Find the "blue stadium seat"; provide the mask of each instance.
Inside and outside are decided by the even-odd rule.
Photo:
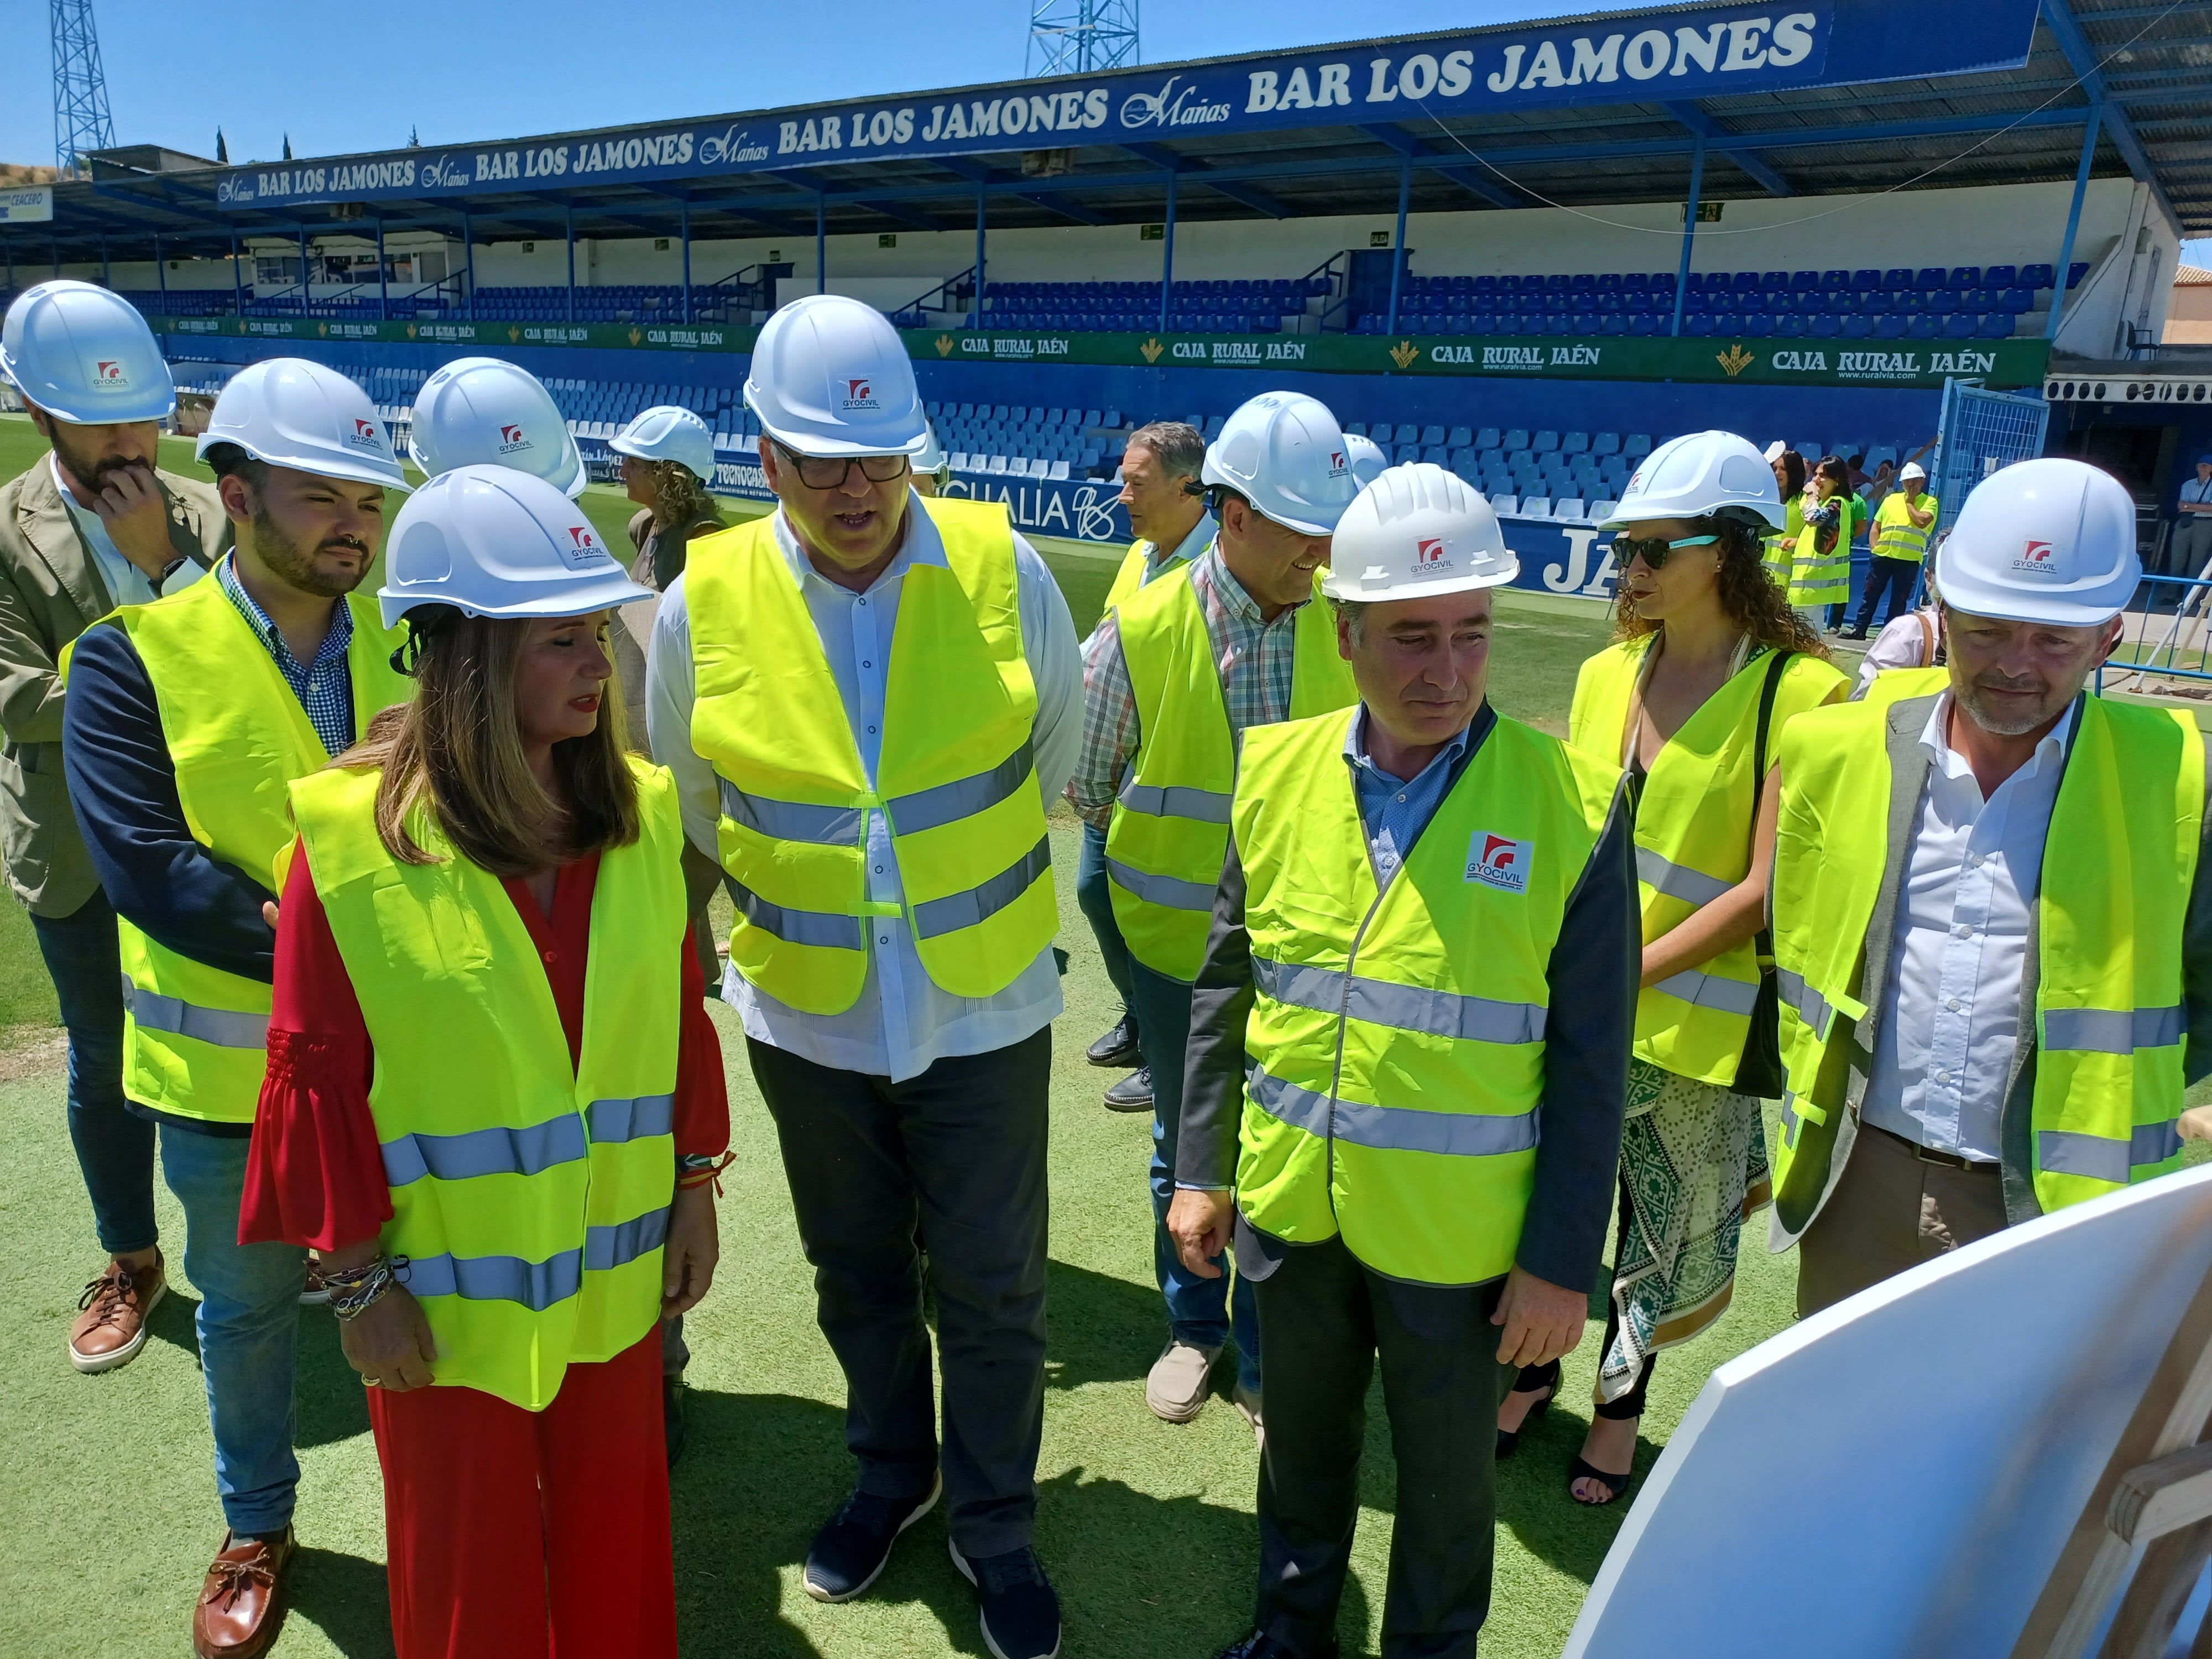
[[[1560,447],[1559,433],[1552,429],[1543,429],[1536,432],[1530,447],[1540,455],[1557,453]]]
[[[2019,283],[2021,287],[2039,291],[2054,287],[2055,278],[2054,267],[2047,263],[2021,266],[2018,274]]]
[[[1923,312],[1910,317],[1905,337],[1915,339],[1926,340],[1938,338],[1942,331],[1940,317],[1934,313]]]
[[[1723,331],[1726,332],[1740,331],[1757,337],[1769,337],[1775,332],[1775,319],[1765,313],[1747,313],[1742,319],[1741,331]]]
[[[1943,337],[1952,339],[1965,339],[1973,337],[1978,325],[1978,319],[1972,313],[1960,312],[1951,313],[1944,319],[1942,332]]]
[[[1840,338],[1842,319],[1833,315],[1823,313],[1807,319],[1806,337],[1825,339]]]
[[[1419,441],[1425,448],[1446,443],[1446,428],[1441,425],[1427,425],[1423,427],[1419,435]]]
[[[1870,337],[1873,331],[1875,320],[1872,317],[1861,313],[1840,318],[1842,338],[1863,339]]]

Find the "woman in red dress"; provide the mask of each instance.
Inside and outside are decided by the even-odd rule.
[[[362,1376],[386,1490],[391,1611],[399,1659],[665,1658],[677,1651],[658,1322],[696,1304],[716,1266],[714,1172],[729,1135],[722,1060],[685,925],[678,816],[667,774],[624,753],[606,637],[611,608],[640,596],[574,507],[549,484],[503,468],[460,468],[414,495],[391,533],[384,620],[407,618],[417,697],[374,720],[362,744],[294,788],[300,836],[281,900],[268,1075],[253,1133],[241,1237],[302,1243],[321,1252],[347,1359]]]

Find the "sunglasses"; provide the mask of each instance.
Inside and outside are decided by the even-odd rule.
[[[905,453],[826,458],[801,456],[778,444],[778,453],[794,467],[802,483],[813,489],[833,489],[843,484],[852,466],[857,465],[866,481],[878,483],[892,482],[907,473],[910,459]]]
[[[1656,538],[1635,538],[1617,534],[1611,546],[1617,564],[1623,568],[1640,557],[1648,568],[1655,572],[1663,568],[1674,550],[1715,544],[1721,539],[1714,534],[1672,540]]]

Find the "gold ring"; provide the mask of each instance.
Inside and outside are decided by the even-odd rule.
[[[376,1388],[380,1386],[380,1381],[379,1377],[362,1373],[362,1381],[365,1387]]]

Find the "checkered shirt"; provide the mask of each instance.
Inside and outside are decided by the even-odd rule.
[[[1270,623],[1224,563],[1217,544],[1188,567],[1188,578],[1197,592],[1233,732],[1286,720],[1290,709],[1297,617],[1304,606],[1290,606]],[[1077,812],[1095,827],[1107,828],[1120,786],[1133,765],[1140,741],[1138,705],[1119,637],[1117,617],[1109,612],[1085,647],[1084,731],[1077,769],[1066,793]],[[1170,573],[1163,580],[1181,580],[1181,573]]]
[[[298,698],[326,750],[334,757],[352,745],[356,733],[347,652],[354,633],[354,619],[349,606],[342,599],[334,605],[331,622],[313,663],[304,667],[295,659],[278,629],[239,581],[234,568],[234,555],[226,555],[216,566],[216,575],[224,592],[269,651],[284,679]]]

